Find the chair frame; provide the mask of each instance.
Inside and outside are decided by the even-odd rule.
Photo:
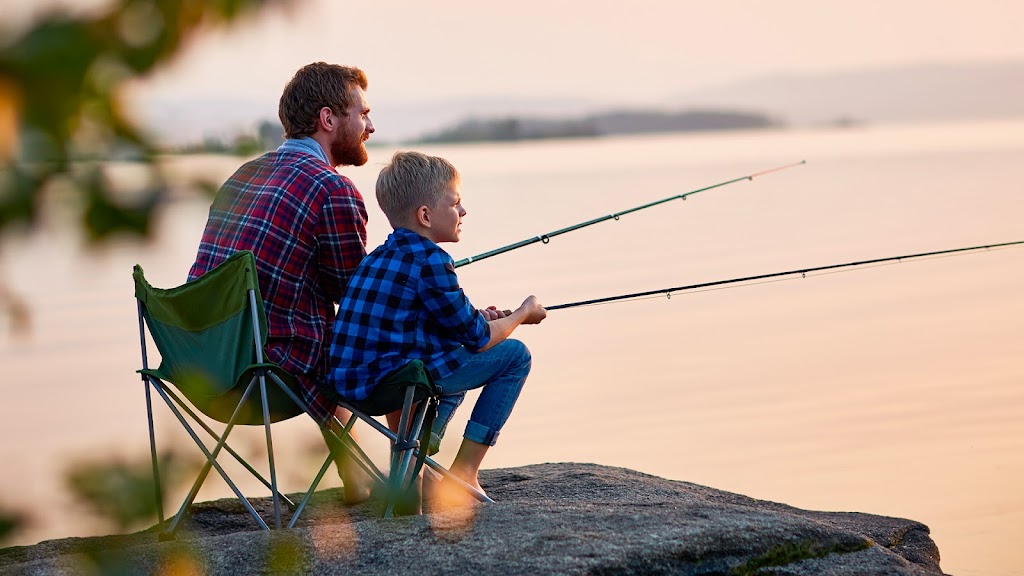
[[[287,527],[292,528],[332,462],[335,453],[329,453],[299,507],[277,489],[277,475],[266,390],[268,379],[282,391],[306,414],[311,413],[307,404],[268,367],[261,367],[255,371],[233,414],[219,435],[163,380],[149,374],[142,374],[145,391],[150,449],[158,514],[161,525],[166,520],[163,505],[163,493],[156,446],[152,392],[157,393],[206,458],[204,465],[185,500],[161,536],[165,539],[173,538],[185,514],[194,501],[211,468],[215,469],[261,528],[271,529],[217,461],[220,451],[224,449],[258,480],[271,491],[274,508],[274,528],[281,528],[281,500],[294,510]],[[227,439],[234,426],[240,410],[258,384],[262,399],[263,423],[265,428],[270,480],[265,478],[227,443]],[[350,435],[354,419],[343,425],[333,416],[327,426],[322,427],[339,445],[350,451],[357,464],[380,483],[386,478]],[[254,289],[248,291],[249,306],[253,319],[253,341],[256,352],[257,365],[263,365],[263,349],[254,343],[262,342],[257,313],[257,303]],[[144,310],[145,306],[141,300],[137,300],[143,370],[149,369]],[[185,415],[214,439],[216,444],[212,451],[207,447],[185,417]],[[341,433],[336,432],[330,424],[340,427]]]

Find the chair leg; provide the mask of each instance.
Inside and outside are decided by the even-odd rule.
[[[347,450],[352,458],[369,474],[373,476],[375,481],[386,486],[388,481],[359,446],[352,440],[350,432],[358,418],[354,413],[346,424],[342,425],[335,416],[331,421],[342,426],[341,433],[336,433],[330,426],[330,422],[325,428],[326,435],[330,435],[339,446],[338,450]],[[294,527],[299,517],[334,460],[334,450],[328,440],[328,445],[330,453],[325,460],[313,482],[300,502],[288,524],[289,529]]]
[[[255,380],[247,387],[238,406],[227,424],[224,432],[212,453],[205,446],[188,423],[159,386],[155,388],[161,395],[179,421],[206,457],[207,461],[183,504],[167,529],[160,538],[173,538],[179,524],[185,513],[194,501],[202,484],[205,480],[211,467],[215,468],[249,512],[263,529],[269,530],[269,526],[263,520],[216,460],[217,455],[224,446],[243,405],[255,386]]]
[[[220,436],[209,426],[182,400],[175,394],[171,388],[165,386],[164,390],[188,416],[208,434],[215,441],[219,440]],[[225,444],[223,448],[241,465],[247,470],[269,490],[272,490],[272,485],[270,481],[265,478],[228,444]],[[286,495],[281,494],[282,499],[290,508],[294,509],[295,505]]]
[[[332,430],[328,430],[328,434],[332,435],[334,438],[364,472],[371,476],[379,484],[387,484],[387,478],[383,472],[381,472],[371,459],[354,440],[350,433],[351,424],[354,424],[357,418],[353,415],[350,419],[350,424],[343,426],[343,431],[340,435]],[[337,422],[336,417],[333,421]]]
[[[413,415],[415,386],[407,387],[396,440],[392,448],[392,453],[388,500],[384,517],[391,518],[398,500],[409,490],[416,481],[415,477],[409,477],[411,471],[409,465],[418,446],[419,436],[427,408],[427,401],[421,402]]]
[[[160,525],[164,522],[163,496],[156,449],[151,392],[151,384],[149,378],[143,374],[142,379],[145,390],[149,436],[154,483],[154,487],[157,510]],[[143,369],[149,369],[145,331],[144,308],[142,301],[137,299],[138,324],[140,339],[140,347]]]
[[[428,466],[433,470],[446,478],[451,480],[457,485],[476,498],[479,502],[494,503],[492,499],[452,474],[444,467],[439,464],[427,455],[424,459],[424,464]],[[343,406],[370,426],[388,438],[391,442],[397,442],[397,435],[387,427],[382,424],[373,418],[350,405],[342,403]]]
[[[335,423],[342,428],[343,432],[340,436],[335,434],[336,438],[344,449],[354,456],[357,463],[366,473],[372,476],[380,483],[387,483],[384,475],[376,466],[369,457],[346,432],[350,430],[356,416],[354,411],[352,418],[347,424],[342,424],[335,416],[331,415],[331,423]],[[310,412],[308,406],[272,371],[269,375],[272,381],[298,406],[306,412]],[[368,418],[360,416],[364,421]]]
[[[336,416],[332,416],[328,424],[322,430],[333,458],[335,449],[343,451],[365,472],[378,484],[387,485],[387,477],[382,473],[354,439],[352,435],[352,430],[355,424],[360,419],[353,413],[344,425]],[[340,427],[340,432],[335,430],[335,426]]]
[[[262,370],[258,376],[262,401],[262,405],[264,422],[268,453],[269,467],[271,479],[271,488],[274,511],[275,523],[275,528],[280,529],[282,525],[281,521],[280,500],[278,488],[272,438],[269,408],[267,394],[267,390],[266,379]]]
[[[333,457],[330,453],[325,460],[309,489],[307,491],[292,516],[287,526],[288,529],[293,528],[301,515],[316,489],[319,485],[327,471],[329,470],[333,460]]]
[[[353,413],[348,422],[343,425],[333,414],[330,422],[324,427],[326,434],[332,435],[340,450],[346,450],[359,466],[377,482],[385,485],[387,481],[383,474],[350,435],[351,430],[358,417]],[[303,511],[328,470],[334,458],[334,449],[328,441],[329,453],[318,473],[297,507],[284,495],[280,495],[295,509],[287,525],[289,529],[294,527]],[[267,375],[276,386],[283,392],[299,407],[306,412],[311,412],[304,401],[273,372],[268,372]],[[340,435],[331,428],[332,424],[337,424],[341,429]]]
[[[151,384],[144,375],[143,380],[145,389],[148,423],[149,439],[151,451],[151,458],[154,483],[154,488],[156,504],[158,513],[159,523],[161,524],[165,521],[164,514],[162,488],[157,456],[151,394]]]
[[[410,467],[413,457],[418,453],[420,433],[421,433],[426,411],[428,407],[424,401],[416,410],[408,432],[407,443],[410,447],[402,452],[402,455],[398,473],[402,483],[405,484],[412,471]]]

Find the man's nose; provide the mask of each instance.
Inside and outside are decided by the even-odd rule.
[[[374,133],[375,129],[372,120],[370,120],[368,116],[367,118],[366,127],[365,126],[365,131],[369,133]]]

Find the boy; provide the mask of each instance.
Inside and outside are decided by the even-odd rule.
[[[397,152],[382,170],[375,185],[378,202],[395,231],[362,261],[350,278],[339,307],[330,354],[332,369],[327,378],[341,396],[356,401],[365,400],[378,382],[411,359],[421,359],[442,393],[431,444],[437,443],[468,389],[483,388],[467,425],[463,442],[449,471],[479,490],[478,471],[488,448],[494,444],[517,399],[531,367],[530,353],[520,341],[507,338],[519,324],[539,324],[547,314],[534,295],[508,316],[492,308],[475,310],[457,283],[453,260],[437,243],[460,241],[462,218],[467,214],[461,203],[459,173],[447,160],[414,152]],[[389,414],[389,422],[394,430],[398,424]]]

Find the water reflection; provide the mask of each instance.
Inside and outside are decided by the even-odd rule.
[[[501,467],[552,461],[584,461],[626,467],[811,509],[859,511],[911,518],[928,524],[943,555],[943,569],[954,574],[1020,572],[1024,497],[1019,491],[1024,443],[1024,269],[1021,250],[1002,251],[616,305],[554,311],[543,325],[519,331],[535,355],[534,372],[498,446],[489,455],[488,466]],[[1011,185],[1023,178],[1024,123],[951,125],[701,136],[658,136],[529,144],[431,148],[460,167],[468,216],[453,254],[458,259],[550,230],[797,158],[807,158],[808,166],[613,221],[459,269],[461,281],[475,304],[507,306],[534,291],[546,303],[919,251],[1020,239],[1024,199]],[[205,220],[206,202],[182,199],[165,207],[153,244],[116,246],[88,255],[53,228],[4,254],[11,285],[30,304],[34,329],[31,341],[3,340],[0,358],[10,374],[0,417],[0,457],[23,471],[0,477],[1,492],[48,503],[28,540],[87,533],[96,528],[72,523],[56,463],[70,454],[99,450],[133,455],[146,450],[142,387],[137,378],[137,329],[129,273],[140,262],[157,285],[176,285],[186,277]],[[349,172],[371,204],[370,243],[380,243],[389,231],[371,196],[377,167],[391,151],[377,150],[369,165]],[[274,439],[300,456],[318,432],[311,423],[289,421],[279,425]],[[201,158],[195,168],[223,179],[239,160]],[[212,481],[200,498],[229,495]],[[177,159],[173,169],[188,171],[191,159]],[[371,455],[384,459],[387,447],[371,446]],[[47,397],[45,418],[40,417],[40,396]],[[467,415],[459,414],[451,429],[460,429]]]

